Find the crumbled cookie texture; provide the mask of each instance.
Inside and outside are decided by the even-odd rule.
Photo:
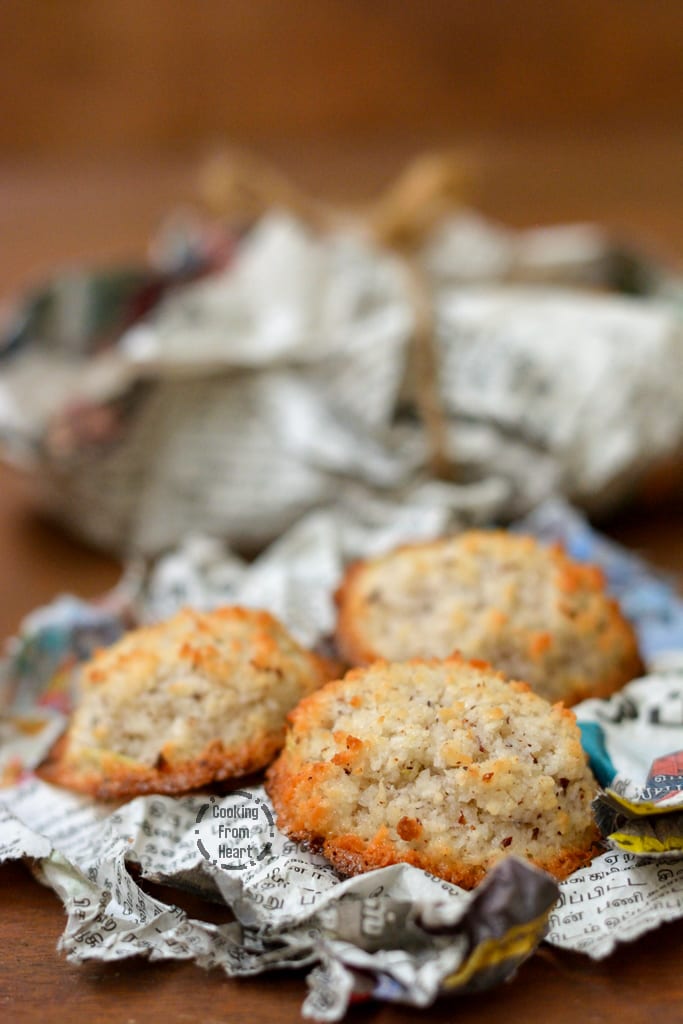
[[[537,693],[552,701],[563,700],[567,707],[588,697],[606,697],[643,671],[635,634],[614,600],[606,594],[603,576],[599,567],[573,562],[559,546],[545,547],[533,538],[500,531],[468,531],[458,536],[404,547],[377,558],[351,565],[337,593],[338,610],[337,641],[341,655],[352,665],[366,665],[379,658],[395,662],[417,657],[444,658],[457,651],[466,657],[483,659],[511,678],[525,679]]]
[[[590,807],[597,788],[588,766],[573,713],[534,694],[526,684],[507,680],[486,665],[456,657],[443,661],[378,662],[365,669],[356,669],[304,699],[292,713],[285,748],[267,773],[267,788],[277,812],[278,827],[291,837],[322,851],[342,874],[353,874],[399,862],[408,862],[466,888],[474,887],[501,858],[514,853],[561,879],[592,858],[599,838]]]
[[[264,767],[272,760],[284,742],[286,713],[304,696],[338,674],[335,666],[300,646],[274,617],[265,611],[226,607],[204,613],[185,609],[167,621],[131,631],[111,647],[101,650],[81,670],[81,698],[66,731],[39,772],[45,779],[107,800],[149,792],[178,793],[215,781],[239,777]]]

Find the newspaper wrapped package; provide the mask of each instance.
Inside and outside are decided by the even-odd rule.
[[[277,209],[264,215],[245,236],[226,245],[220,260],[196,247],[162,272],[64,275],[23,309],[0,354],[0,431],[5,451],[28,467],[56,515],[100,546],[130,553],[166,550],[191,531],[205,531],[252,551],[278,536],[307,510],[351,498],[430,503],[435,489],[451,506],[454,524],[493,517],[508,521],[553,493],[563,493],[590,510],[604,510],[679,465],[683,441],[683,346],[677,282],[653,271],[638,298],[587,289],[613,285],[614,247],[602,233],[588,225],[510,233],[466,212],[449,217],[426,233],[409,264],[352,223],[321,233]],[[407,266],[419,273],[422,313],[431,326],[430,401],[448,471],[435,478],[424,397],[424,358],[420,363],[418,312]]]

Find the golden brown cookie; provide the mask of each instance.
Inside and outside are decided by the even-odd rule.
[[[552,701],[563,700],[568,706],[588,697],[608,696],[642,671],[635,633],[605,589],[602,573],[596,566],[572,562],[559,546],[545,547],[532,538],[500,531],[470,531],[454,537],[403,547],[383,556],[351,565],[336,595],[338,606],[337,644],[343,657],[353,665],[367,664],[378,658],[397,662],[415,657],[445,657],[457,650],[467,657],[484,659],[511,678],[525,679],[537,693]]]
[[[299,700],[336,674],[335,667],[300,646],[274,617],[264,611],[227,607],[206,613],[184,610],[165,622],[131,631],[110,647],[100,651],[81,669],[81,697],[68,728],[39,772],[43,779],[105,799],[125,797],[149,792],[178,793],[218,780],[242,776],[268,765],[284,740],[286,714]]]
[[[513,853],[562,879],[592,858],[599,837],[590,807],[597,788],[584,755],[574,714],[559,704],[552,706],[522,683],[508,681],[487,666],[455,657],[444,661],[378,662],[327,685],[302,701],[291,714],[285,749],[267,772],[267,788],[276,810],[278,827],[291,837],[322,851],[342,874],[353,874],[399,862],[409,863],[466,888],[474,887],[497,861]]]

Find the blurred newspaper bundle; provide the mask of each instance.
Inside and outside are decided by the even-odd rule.
[[[463,209],[436,220],[422,234],[408,261],[400,250],[380,243],[359,217],[322,230],[276,203],[240,232],[218,222],[173,219],[158,240],[150,267],[65,273],[25,302],[6,331],[0,352],[0,432],[5,456],[28,467],[55,516],[99,546],[125,553],[157,553],[197,530],[221,536],[242,549],[261,548],[311,508],[360,503],[382,509],[384,502],[446,507],[453,523],[512,519],[559,493],[598,513],[664,477],[670,488],[683,463],[683,338],[680,285],[672,275],[617,247],[603,231],[588,224],[511,232]],[[417,269],[430,320],[433,396],[448,472],[436,472],[419,383],[418,316],[408,268]]]

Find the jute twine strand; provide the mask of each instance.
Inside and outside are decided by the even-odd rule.
[[[354,208],[335,207],[308,195],[266,162],[242,152],[222,152],[208,161],[200,175],[199,187],[202,198],[213,214],[232,222],[254,223],[270,209],[279,208],[289,211],[318,233],[325,233],[353,225],[366,233],[379,245],[390,250],[401,263],[405,275],[406,295],[413,309],[413,355],[415,400],[426,434],[428,449],[428,465],[432,474],[441,479],[455,480],[453,447],[449,445],[447,418],[441,395],[436,327],[431,289],[417,254],[428,233],[446,216],[461,206],[467,181],[467,173],[461,155],[447,153],[421,157],[414,162],[373,202]]]

